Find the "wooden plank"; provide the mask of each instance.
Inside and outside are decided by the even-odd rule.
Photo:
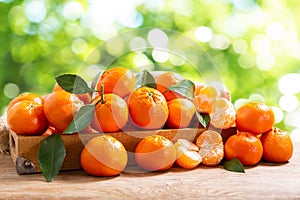
[[[89,176],[81,170],[77,171],[66,171],[62,172],[50,183],[46,182],[41,174],[35,174],[23,176],[16,174],[12,161],[9,155],[0,154],[0,199],[264,199],[278,199],[282,200],[289,199],[300,199],[300,142],[294,145],[294,154],[289,163],[277,164],[267,163],[261,162],[258,166],[246,168],[246,174],[231,172],[224,170],[222,166],[212,167],[206,167],[202,165],[193,170],[185,170],[175,166],[166,172],[136,173],[131,173],[125,172],[118,176],[110,178]]]

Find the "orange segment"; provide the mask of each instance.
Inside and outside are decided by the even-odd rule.
[[[202,158],[199,153],[199,149],[196,145],[189,141],[185,139],[178,139],[176,143],[175,144],[177,155],[176,163],[180,166],[186,169],[192,169],[196,167],[201,163],[202,159]]]
[[[218,132],[210,130],[206,130],[198,136],[197,141],[196,139],[196,144],[199,148],[199,152],[201,157],[202,157],[202,163],[203,165],[212,166],[218,165],[220,163],[224,156],[224,148],[222,138],[220,134]]]

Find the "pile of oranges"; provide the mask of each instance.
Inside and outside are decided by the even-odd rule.
[[[230,160],[237,157],[244,166],[255,165],[262,160],[273,162],[286,162],[291,158],[293,151],[293,145],[288,133],[274,127],[274,115],[270,107],[263,103],[256,102],[248,103],[236,110],[231,102],[230,92],[222,84],[214,84],[208,85],[201,83],[195,82],[191,88],[193,98],[185,96],[180,90],[173,89],[185,80],[182,76],[174,72],[152,72],[155,87],[144,85],[137,87],[137,75],[124,67],[116,67],[104,71],[95,83],[96,92],[80,94],[73,94],[66,91],[56,83],[51,93],[41,96],[30,93],[21,94],[10,102],[7,111],[8,128],[20,135],[42,135],[63,134],[82,106],[87,105],[95,105],[94,116],[86,128],[80,132],[86,133],[95,131],[105,133],[111,133],[121,131],[150,130],[163,129],[196,128],[203,127],[207,129],[192,142],[185,139],[179,139],[174,142],[160,135],[154,135],[143,138],[137,146],[135,152],[135,160],[139,167],[147,171],[160,171],[170,169],[175,164],[187,169],[193,169],[201,163],[207,166],[214,166],[220,164],[223,159]],[[107,134],[103,134],[90,140],[84,148],[80,158],[83,169],[89,174],[97,176],[115,176],[125,169],[128,159],[126,150],[121,142]],[[224,142],[218,130],[224,130],[235,126],[238,132],[231,136]],[[209,126],[203,126],[200,119],[204,115],[209,116]]]

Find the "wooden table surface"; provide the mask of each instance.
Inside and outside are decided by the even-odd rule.
[[[300,142],[294,145],[294,153],[292,158],[289,163],[278,165],[267,163],[260,163],[257,167],[247,168],[245,174],[226,171],[222,166],[214,167],[208,167],[200,166],[193,170],[186,170],[176,167],[164,173],[134,173],[124,172],[119,176],[111,178],[95,177],[90,176],[81,171],[76,171],[62,172],[50,183],[45,182],[42,174],[24,175],[18,175],[16,172],[10,156],[6,155],[0,154],[0,199],[300,199]]]

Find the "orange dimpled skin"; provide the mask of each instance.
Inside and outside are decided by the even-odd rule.
[[[91,97],[89,93],[86,93],[82,94],[76,94],[76,95],[80,100],[84,102],[84,104],[89,104],[91,101]],[[56,82],[55,86],[54,86],[52,91],[55,92],[61,90],[63,90]]]
[[[196,111],[196,107],[194,105],[190,100],[182,98],[177,98],[168,102],[168,107],[169,113],[167,121],[167,127],[170,128],[184,128],[188,127],[191,122],[194,115]]]
[[[126,103],[122,98],[117,95],[113,94],[105,94],[104,97],[104,102],[99,102],[96,106],[95,111],[95,115],[92,122],[92,126],[97,130],[103,132],[116,132],[118,131],[125,126],[128,120],[128,107]],[[95,101],[99,101],[102,97],[98,97]]]
[[[133,123],[140,128],[145,129],[157,129],[162,128],[167,120],[168,116],[168,108],[167,103],[163,95],[157,90],[152,88],[146,87],[142,87],[135,90],[129,95],[128,100],[129,113]]]
[[[37,103],[32,101],[27,100],[23,100],[18,102],[11,106],[12,107],[8,110],[7,117],[8,124],[11,130],[18,134],[23,135],[39,135],[43,133],[48,127],[48,122],[44,114],[44,112],[43,105]]]
[[[128,158],[126,150],[121,142],[111,136],[107,135],[102,135],[96,137],[92,139],[87,143],[82,151],[80,159],[81,165],[85,172],[91,175],[96,176],[115,176],[121,173],[125,168],[127,164]]]
[[[11,101],[10,102],[7,108],[7,111],[10,110],[11,107],[18,102],[25,100],[28,100],[34,102],[38,104],[43,105],[44,101],[43,103],[43,98],[40,96],[36,94],[30,93],[24,93],[19,95]]]
[[[174,145],[173,142],[160,135],[153,135],[145,138],[140,141],[136,148],[135,153],[135,159],[139,167],[140,167],[145,170],[150,171],[162,171],[170,169],[173,165],[176,159],[176,150]]]
[[[60,91],[53,92],[47,95],[44,100],[44,108],[45,114],[50,124],[51,125],[56,128],[59,133],[61,133],[66,129],[76,113],[84,103],[75,95],[67,92],[63,90],[58,90]]]
[[[238,130],[240,131],[249,132],[253,134],[258,135],[268,131],[273,127],[275,120],[274,114],[271,108],[265,104],[264,103],[256,102],[251,102],[246,104],[239,108],[236,112],[236,125]]]
[[[229,137],[225,144],[225,157],[228,161],[234,158],[240,159],[239,160],[244,166],[248,166],[255,165],[259,163],[262,157],[263,151],[263,147],[261,142],[257,137],[250,133],[246,132],[239,132],[235,135],[233,135]]]
[[[263,134],[260,138],[261,141],[263,146],[263,158],[265,161],[272,162],[286,162],[292,157],[293,153],[293,144],[289,134],[283,131],[278,128],[272,128],[271,130]]]
[[[104,72],[101,76],[97,84],[96,89],[100,91],[103,84],[104,88],[104,92],[105,94],[109,93],[113,93],[118,95],[123,98],[124,98],[134,89],[135,83],[135,77],[133,73],[129,70],[123,67],[114,67],[116,68],[109,69],[104,71]]]

